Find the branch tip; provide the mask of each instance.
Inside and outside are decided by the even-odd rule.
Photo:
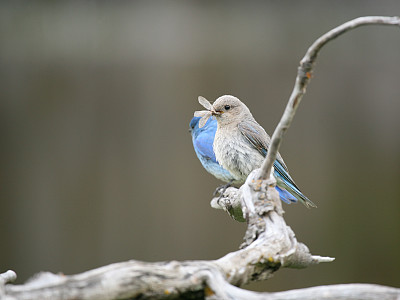
[[[9,270],[5,272],[0,274],[0,284],[5,284],[13,282],[17,279],[17,275],[14,271],[10,270]]]
[[[312,258],[316,263],[320,263],[331,262],[335,260],[335,258],[333,257],[324,257],[316,255],[314,256],[313,254]]]

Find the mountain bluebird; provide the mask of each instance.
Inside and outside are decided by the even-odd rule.
[[[205,125],[203,120],[193,118],[190,124],[192,128],[192,139],[196,153],[206,170],[218,178],[226,182],[231,181],[236,185],[244,183],[249,173],[255,169],[260,167],[266,155],[270,142],[270,138],[263,128],[256,122],[246,105],[237,98],[229,95],[219,97],[211,106],[205,98],[199,97],[199,101],[209,110],[208,114],[216,118],[217,128],[215,133],[215,120],[210,118]],[[287,168],[280,154],[278,152],[277,159],[274,163],[274,175],[277,181],[276,189],[279,193],[281,200],[287,203],[300,201],[308,207],[317,207],[304,195],[303,195],[290,176]],[[213,153],[211,153],[211,138],[214,132]],[[214,164],[219,163],[220,169]],[[230,174],[226,176],[225,170]],[[204,151],[207,147],[208,151]],[[201,112],[204,117],[204,112]],[[216,160],[214,158],[214,152]]]

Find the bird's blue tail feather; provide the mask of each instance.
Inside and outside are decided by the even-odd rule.
[[[297,200],[292,194],[285,190],[282,190],[280,187],[276,186],[275,188],[278,192],[281,200],[288,204],[297,202]]]

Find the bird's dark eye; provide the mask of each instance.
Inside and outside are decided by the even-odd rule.
[[[225,107],[225,110],[228,110],[232,107],[229,105],[225,105],[224,109]]]

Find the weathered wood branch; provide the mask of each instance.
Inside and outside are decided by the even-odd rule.
[[[340,284],[338,285],[332,285],[315,287],[272,293],[257,293],[233,287],[226,287],[225,289],[224,298],[214,297],[209,297],[209,299],[232,299],[255,300],[294,300],[298,299],[307,300],[382,300],[398,300],[400,295],[400,289],[378,285],[370,284]]]
[[[98,300],[119,299],[206,299],[267,300],[292,300],[296,299],[311,300],[398,300],[400,296],[400,289],[391,287],[369,284],[347,284],[323,286],[272,293],[256,293],[236,287],[228,283],[222,275],[207,264],[196,261],[188,262],[146,263],[135,261],[129,261],[110,265],[76,275],[70,276],[57,275],[49,273],[41,273],[29,282],[22,286],[7,286],[5,290],[0,290],[0,299],[7,300],[22,300],[39,299],[43,300],[70,299],[94,299]],[[150,280],[154,285],[147,285]]]
[[[269,279],[280,267],[302,268],[322,262],[330,262],[334,258],[315,256],[311,255],[307,247],[303,244],[298,242],[292,230],[286,224],[282,216],[283,213],[279,196],[273,187],[267,192],[273,192],[272,201],[257,200],[254,204],[251,199],[260,198],[261,189],[251,189],[249,183],[253,181],[259,170],[255,170],[251,173],[246,182],[237,194],[242,204],[242,208],[246,206],[250,221],[242,249],[228,254],[219,259],[212,261],[194,261],[149,263],[137,261],[130,261],[107,266],[76,275],[67,276],[48,273],[42,273],[23,285],[7,285],[0,288],[0,299],[140,299],[177,299],[184,296],[199,299],[213,295],[220,299],[224,299],[228,292],[234,294],[242,295],[241,291],[233,286],[241,286],[252,281]],[[240,297],[231,299],[246,299]],[[249,296],[246,290],[245,295]]]
[[[8,283],[14,282],[16,280],[17,276],[15,272],[11,270],[9,270],[1,274],[0,275],[0,286],[5,284]]]
[[[47,273],[40,273],[23,285],[6,284],[16,279],[15,273],[11,271],[0,274],[0,300],[67,299],[180,299],[184,298],[197,299],[369,299],[400,299],[400,289],[382,286],[357,284],[325,286],[275,293],[256,293],[238,288],[252,281],[269,279],[280,267],[301,268],[322,262],[331,262],[333,258],[312,255],[304,244],[298,242],[291,228],[286,225],[278,193],[274,187],[276,183],[271,171],[284,133],[290,125],[310,78],[315,60],[320,49],[329,41],[349,30],[358,26],[370,24],[400,25],[400,17],[362,17],[341,25],[319,38],[310,48],[300,64],[295,86],[283,116],[272,137],[270,149],[261,169],[254,170],[240,189],[229,188],[220,199],[212,200],[212,207],[225,209],[236,220],[247,221],[248,226],[241,249],[230,253],[217,260],[209,261],[158,262],[154,263],[131,261],[113,264],[75,275],[66,275]]]

